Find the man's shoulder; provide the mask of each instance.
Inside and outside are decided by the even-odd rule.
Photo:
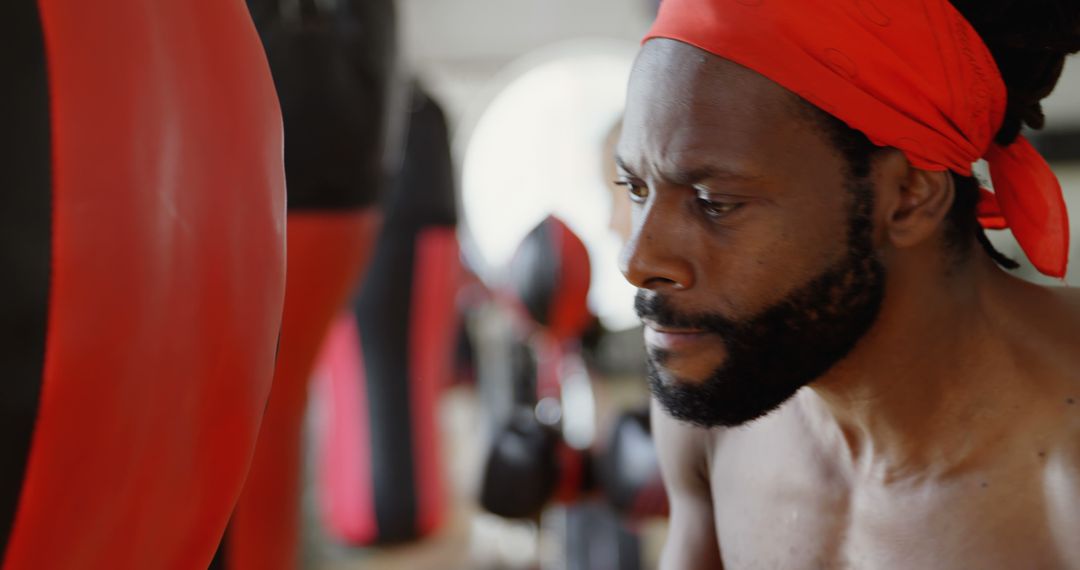
[[[692,425],[676,419],[667,413],[656,400],[652,399],[650,405],[652,433],[657,449],[662,471],[668,485],[679,488],[699,489],[707,487],[709,458],[712,454],[713,443],[721,430],[717,428],[709,429]]]
[[[1080,314],[1080,287],[1061,286],[1052,289],[1060,296],[1064,303],[1072,309],[1075,314]]]
[[[1070,413],[1068,413],[1060,443],[1052,452],[1046,455],[1043,476],[1044,487],[1043,492],[1048,499],[1047,504],[1050,525],[1057,540],[1063,557],[1069,561],[1069,567],[1080,567],[1080,541],[1074,540],[1080,533],[1080,399],[1070,398]]]
[[[1052,296],[1050,304],[1043,310],[1046,333],[1046,361],[1053,364],[1047,368],[1050,378],[1041,378],[1040,394],[1047,398],[1047,407],[1041,417],[1053,428],[1048,430],[1056,444],[1051,446],[1054,451],[1048,454],[1047,469],[1047,483],[1054,489],[1047,491],[1074,507],[1080,506],[1080,288],[1062,287],[1053,287],[1048,290]],[[1080,532],[1080,509],[1072,525]]]
[[[810,388],[804,387],[780,406],[763,416],[737,427],[711,429],[707,441],[709,452],[709,472],[715,477],[733,469],[744,471],[766,466],[772,468],[777,466],[806,465],[819,462],[826,454],[821,446],[830,443],[821,441],[822,430],[820,418],[808,413],[806,399],[810,397]]]
[[[1027,284],[1024,292],[1011,299],[1008,321],[1004,321],[1012,335],[1024,345],[1034,348],[1050,361],[1060,363],[1070,369],[1066,375],[1076,378],[1080,369],[1080,288],[1062,287],[1044,287]]]
[[[802,432],[798,428],[801,417],[796,405],[797,397],[793,397],[775,410],[762,417],[736,427],[719,426],[707,428],[690,424],[671,417],[654,398],[652,402],[652,419],[653,433],[662,463],[669,464],[667,475],[676,478],[680,484],[692,484],[702,480],[712,481],[717,473],[726,471],[734,467],[745,468],[749,462],[762,460],[792,445]]]
[[[1074,370],[1074,378],[1080,386],[1080,288],[1063,287],[1052,288],[1052,292],[1059,301],[1048,312],[1053,322],[1051,330],[1055,332],[1056,340],[1060,342],[1063,351],[1077,366]]]

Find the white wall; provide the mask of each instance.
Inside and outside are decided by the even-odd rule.
[[[403,52],[415,71],[445,104],[452,123],[456,123],[481,96],[487,83],[499,71],[515,59],[532,51],[561,41],[584,38],[611,38],[637,41],[647,29],[651,18],[647,0],[399,0],[399,7]]]
[[[600,37],[637,41],[647,29],[650,21],[650,0],[399,0],[399,8],[403,50],[412,67],[441,98],[448,109],[452,121],[458,121],[483,90],[487,81],[512,60],[534,50],[563,40]],[[1080,59],[1074,57],[1058,89],[1045,103],[1049,126],[1068,124],[1080,126]]]

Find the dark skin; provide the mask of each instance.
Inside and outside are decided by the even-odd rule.
[[[945,243],[945,218],[954,197],[949,175],[913,168],[900,152],[886,148],[875,158],[872,169],[874,246],[887,272],[884,302],[877,320],[851,353],[768,416],[735,429],[705,429],[676,422],[654,403],[654,431],[672,508],[670,532],[662,567],[673,570],[708,568],[1080,568],[1080,382],[1080,298],[1074,290],[1033,286],[1001,271],[977,246],[961,257]],[[646,42],[632,74],[623,131],[617,150],[621,178],[635,203],[633,228],[622,258],[623,273],[636,287],[668,297],[677,310],[747,317],[777,302],[843,256],[849,199],[844,159],[789,91],[754,72],[671,39]],[[646,343],[666,348],[665,372],[677,382],[701,382],[727,358],[722,338],[696,331],[650,327],[646,321]]]

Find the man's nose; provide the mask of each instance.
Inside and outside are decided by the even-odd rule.
[[[632,233],[623,247],[619,261],[620,269],[627,280],[639,289],[662,290],[683,290],[691,288],[694,283],[694,267],[687,255],[692,248],[687,248],[685,227],[676,219],[678,210],[675,204],[667,204],[654,198],[636,218]]]

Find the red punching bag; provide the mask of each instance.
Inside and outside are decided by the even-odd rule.
[[[285,166],[288,190],[288,271],[282,332],[274,382],[251,470],[217,561],[228,570],[292,570],[299,565],[302,531],[301,509],[302,429],[312,366],[332,318],[341,310],[367,262],[380,221],[379,202],[383,185],[384,144],[390,120],[394,51],[393,5],[389,0],[247,0],[264,45],[282,107],[285,137]]]
[[[0,295],[0,544],[3,570],[206,568],[221,537],[247,471],[268,394],[280,324],[284,283],[284,190],[280,115],[267,63],[242,0],[9,0],[0,7],[0,77]]]
[[[455,191],[446,121],[439,106],[417,86],[413,94],[402,169],[387,205],[386,219],[369,270],[350,309],[335,326],[324,350],[317,413],[318,492],[327,531],[338,540],[358,545],[391,543],[415,539],[433,532],[445,517],[446,497],[437,423],[437,401],[442,388],[450,382],[457,329],[456,299],[460,272]]]

